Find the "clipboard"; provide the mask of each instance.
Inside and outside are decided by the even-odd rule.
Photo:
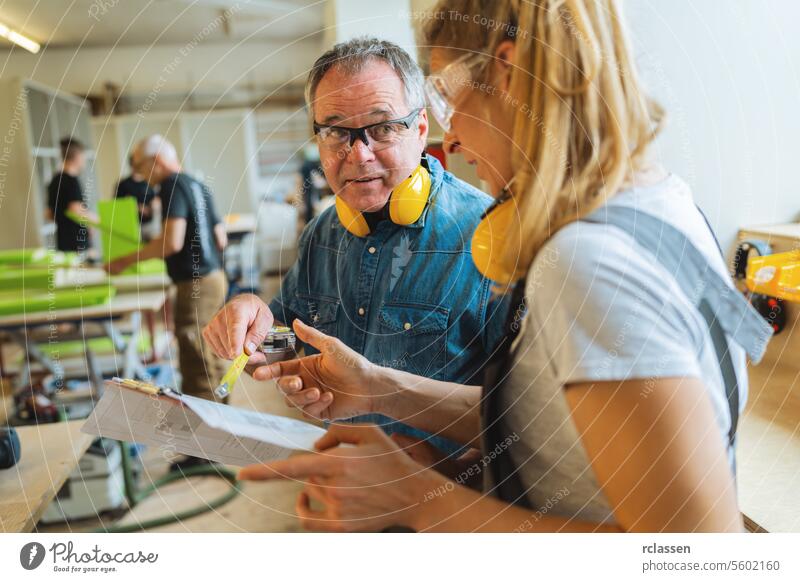
[[[295,419],[243,409],[178,393],[173,389],[135,380],[116,378],[105,382],[105,391],[94,410],[81,429],[84,433],[123,441],[140,443],[161,448],[165,455],[177,453],[203,458],[229,465],[242,466],[285,458],[297,451],[314,451],[314,443],[326,432],[321,427]]]

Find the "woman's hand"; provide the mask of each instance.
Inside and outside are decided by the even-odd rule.
[[[261,465],[251,465],[240,470],[238,478],[244,480],[266,480],[279,479],[306,480],[306,485],[296,501],[296,512],[303,526],[313,531],[378,531],[394,525],[416,528],[421,505],[427,493],[447,486],[448,480],[433,471],[427,470],[413,460],[375,425],[348,425],[332,424],[328,432],[314,445],[321,452],[297,456]],[[311,508],[311,501],[318,502],[323,509]]]
[[[360,354],[351,349],[338,339],[328,336],[296,319],[293,327],[299,340],[318,349],[321,353],[303,358],[275,363],[256,368],[252,375],[257,380],[276,379],[278,387],[284,395],[287,405],[299,408],[307,417],[326,420],[348,418],[377,411],[376,403],[382,395],[375,379],[377,367]]]
[[[399,433],[393,433],[390,438],[413,460],[423,466],[434,470],[448,478],[462,485],[475,489],[480,489],[481,483],[481,462],[482,454],[479,449],[471,448],[456,458],[447,455],[426,440]]]

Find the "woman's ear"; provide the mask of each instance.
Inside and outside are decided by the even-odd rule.
[[[511,73],[513,64],[515,57],[515,43],[511,40],[503,40],[497,47],[494,53],[493,69],[494,75],[497,80],[497,87],[503,91],[508,91],[510,84]]]

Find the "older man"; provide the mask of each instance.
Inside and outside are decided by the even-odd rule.
[[[470,256],[469,239],[492,198],[446,172],[435,158],[424,154],[429,125],[424,101],[422,72],[408,54],[395,44],[372,38],[360,38],[336,45],[316,61],[307,80],[306,95],[325,176],[337,198],[336,205],[307,225],[300,239],[298,259],[283,279],[281,290],[268,307],[254,296],[236,298],[223,309],[203,333],[220,356],[232,358],[244,349],[251,354],[274,320],[289,323],[298,319],[336,337],[375,363],[432,378],[461,383],[480,383],[480,374],[501,335],[508,305],[503,301],[493,301],[489,282],[476,271]],[[357,420],[377,422],[387,431],[428,438],[432,444],[450,453],[456,446],[385,417],[371,415]],[[281,379],[280,387],[287,395],[301,390],[300,378]]]

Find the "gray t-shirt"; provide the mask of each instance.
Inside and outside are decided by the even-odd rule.
[[[714,409],[720,437],[726,442],[731,420],[723,379],[706,322],[693,303],[657,259],[617,227],[577,221],[561,229],[540,251],[528,274],[526,290],[529,312],[512,347],[513,368],[501,394],[500,405],[506,412],[506,431],[520,438],[508,448],[533,507],[557,515],[613,524],[614,517],[592,470],[564,397],[564,386],[572,383],[672,377],[692,377],[701,379]],[[684,233],[726,281],[730,278],[712,235],[693,202],[689,186],[672,174],[661,182],[620,192],[609,201],[609,205],[624,205],[655,216]],[[748,395],[745,351],[737,344],[729,342],[740,391],[740,406],[743,410]],[[728,454],[733,467],[733,449]]]

